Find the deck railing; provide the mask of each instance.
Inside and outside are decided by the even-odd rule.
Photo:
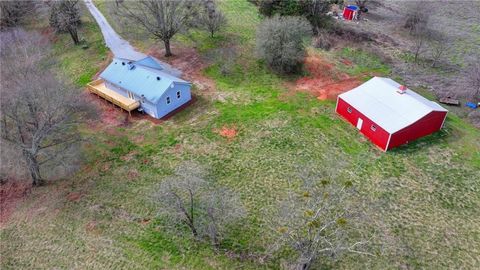
[[[97,79],[87,84],[87,89],[91,92],[116,105],[129,112],[129,113],[133,110],[138,108],[140,106],[140,102],[130,98],[124,96],[106,87],[105,82],[101,79]]]

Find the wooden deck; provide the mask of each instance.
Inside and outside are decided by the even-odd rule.
[[[102,79],[98,79],[87,84],[87,89],[91,92],[118,106],[130,113],[133,110],[137,109],[140,105],[139,101],[126,97],[106,87],[105,83]]]

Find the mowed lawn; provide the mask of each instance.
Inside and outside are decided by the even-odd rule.
[[[1,269],[45,268],[69,269],[280,269],[281,259],[275,257],[262,264],[259,260],[240,259],[230,253],[216,252],[208,246],[194,242],[189,236],[172,232],[158,216],[152,196],[158,185],[181,161],[194,160],[205,166],[218,184],[230,188],[239,194],[249,213],[243,223],[233,227],[223,248],[241,255],[253,253],[261,255],[267,252],[271,241],[264,214],[275,207],[289,189],[294,189],[299,183],[298,170],[304,167],[313,167],[335,181],[349,180],[364,198],[378,205],[373,215],[384,224],[386,235],[383,248],[373,257],[347,255],[336,261],[324,260],[323,268],[360,269],[421,268],[434,269],[480,269],[480,186],[478,174],[480,170],[480,131],[454,115],[449,115],[442,131],[387,153],[379,151],[351,126],[334,113],[335,103],[331,101],[320,101],[306,94],[291,94],[285,87],[286,79],[274,75],[253,57],[255,27],[261,20],[254,6],[246,1],[221,1],[221,5],[229,20],[229,26],[221,36],[206,45],[207,34],[199,31],[177,37],[176,46],[196,45],[206,57],[220,45],[236,46],[239,52],[231,73],[223,76],[220,63],[213,62],[202,73],[216,82],[216,95],[205,95],[194,87],[194,93],[198,98],[194,104],[160,125],[154,125],[147,121],[137,121],[126,127],[112,127],[93,130],[89,125],[81,129],[89,139],[85,147],[87,161],[82,170],[72,177],[35,190],[20,204],[8,223],[1,228]],[[90,44],[90,49],[73,48],[68,36],[61,37],[54,47],[54,55],[58,62],[62,75],[70,77],[75,84],[82,85],[105,63],[106,52],[99,39],[100,30],[90,21],[82,28],[82,34]],[[222,138],[216,131],[225,126],[239,130],[234,139]],[[359,64],[350,67],[356,71],[366,69]]]

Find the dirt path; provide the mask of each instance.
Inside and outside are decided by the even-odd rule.
[[[84,0],[85,3],[91,14],[97,22],[100,28],[105,41],[107,47],[111,50],[115,57],[128,59],[131,60],[139,60],[145,58],[147,55],[137,50],[127,41],[120,36],[116,32],[108,22],[104,16],[97,8],[93,3],[92,0]],[[164,62],[161,63],[164,65],[164,71],[175,76],[181,76],[181,71],[172,67],[168,64]]]
[[[322,58],[322,57],[313,53],[309,52],[305,60],[305,68],[309,73],[309,75],[298,79],[294,83],[287,84],[287,87],[295,91],[305,92],[310,93],[315,96],[320,100],[327,100],[325,99],[335,100],[339,94],[352,89],[361,84],[359,78],[350,76],[338,70],[335,65]],[[348,65],[352,63],[344,63]]]
[[[104,37],[106,45],[113,53],[117,57],[133,60],[138,60],[147,56],[142,53],[137,51],[134,47],[129,44],[129,42],[120,37],[111,26],[103,15],[96,7],[92,2],[92,0],[84,0],[87,7],[99,26]]]

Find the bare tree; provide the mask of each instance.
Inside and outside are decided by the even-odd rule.
[[[466,72],[467,76],[466,75],[467,81],[467,97],[472,99],[472,100],[476,102],[480,102],[480,60],[478,57],[468,65]]]
[[[432,62],[431,66],[436,67],[438,63],[442,61],[443,59],[448,53],[451,48],[451,43],[446,40],[440,33],[433,33],[432,31],[432,35],[430,37],[430,48],[431,52]]]
[[[2,48],[1,53],[2,94],[1,99],[0,122],[2,145],[5,145],[21,154],[31,177],[33,185],[40,185],[44,183],[41,171],[42,167],[46,166],[50,169],[57,166],[68,165],[64,157],[73,153],[78,144],[80,137],[76,128],[83,114],[83,103],[75,89],[58,80],[55,76],[48,71],[47,51],[48,43],[38,35],[34,33],[27,33],[23,31],[14,31],[2,34],[1,41]]]
[[[200,13],[198,18],[199,22],[199,25],[209,32],[213,39],[215,32],[217,32],[226,25],[227,21],[223,14],[218,8],[216,4],[213,0],[205,0],[204,5],[204,10]]]
[[[182,224],[187,226],[192,234],[196,239],[208,238],[213,246],[218,248],[224,236],[228,225],[245,216],[245,210],[238,196],[226,189],[214,186],[210,181],[205,180],[207,177],[205,170],[197,164],[192,162],[186,162],[175,168],[175,175],[162,181],[159,189],[155,196],[155,201],[159,204],[161,216],[166,217],[174,224]]]
[[[302,65],[305,54],[305,49],[304,38],[311,35],[311,27],[308,21],[301,17],[293,17],[289,16],[281,17],[277,15],[272,18],[266,19],[257,29],[256,48],[258,56],[266,61],[267,64],[274,70],[280,73],[293,73],[298,71]]]
[[[9,0],[5,1],[0,1],[0,29],[4,29],[4,28],[17,26],[21,24],[27,17],[35,12],[37,5],[37,1],[14,1]]]
[[[427,26],[431,12],[432,5],[428,1],[424,1],[414,0],[415,1],[410,1],[406,3],[406,7],[405,20],[404,28],[408,29],[410,34],[415,34],[415,32],[422,32],[422,29],[425,29]]]
[[[172,56],[170,45],[170,40],[179,32],[191,26],[195,16],[198,12],[198,6],[197,2],[190,0],[178,0],[174,1],[168,0],[143,0],[141,1],[127,1],[119,4],[117,11],[118,15],[123,16],[144,29],[156,39],[163,41],[165,48],[165,56],[167,57]]]
[[[78,35],[78,28],[81,22],[80,18],[80,14],[78,6],[78,0],[59,0],[55,1],[51,4],[50,25],[58,32],[68,32],[70,35],[75,45],[81,44]]]
[[[115,0],[115,4],[117,7],[125,1],[123,0]]]
[[[405,15],[406,17],[404,27],[408,29],[413,39],[413,44],[412,48],[414,56],[414,63],[418,63],[421,54],[424,52],[425,46],[432,32],[428,27],[429,18],[430,14],[430,9],[431,5],[424,1],[411,1],[406,4],[406,11]]]
[[[355,193],[349,182],[342,185],[332,183],[326,178],[320,178],[314,174],[308,173],[300,176],[305,182],[302,189],[297,192],[291,192],[287,194],[285,199],[279,205],[278,209],[268,223],[277,241],[276,245],[273,249],[274,252],[285,248],[295,252],[292,268],[302,270],[310,269],[323,256],[327,258],[334,258],[346,253],[351,253],[372,256],[370,240],[374,237],[371,221],[365,210],[366,203],[362,202]]]
[[[299,1],[301,13],[300,15],[304,16],[310,23],[313,29],[314,34],[317,34],[321,29],[323,27],[331,20],[331,17],[326,15],[331,5],[331,1],[319,0],[303,0]]]
[[[412,34],[413,40],[413,46],[412,46],[414,57],[414,63],[418,63],[421,54],[424,52],[425,46],[427,42],[429,34],[426,28],[416,28]]]

